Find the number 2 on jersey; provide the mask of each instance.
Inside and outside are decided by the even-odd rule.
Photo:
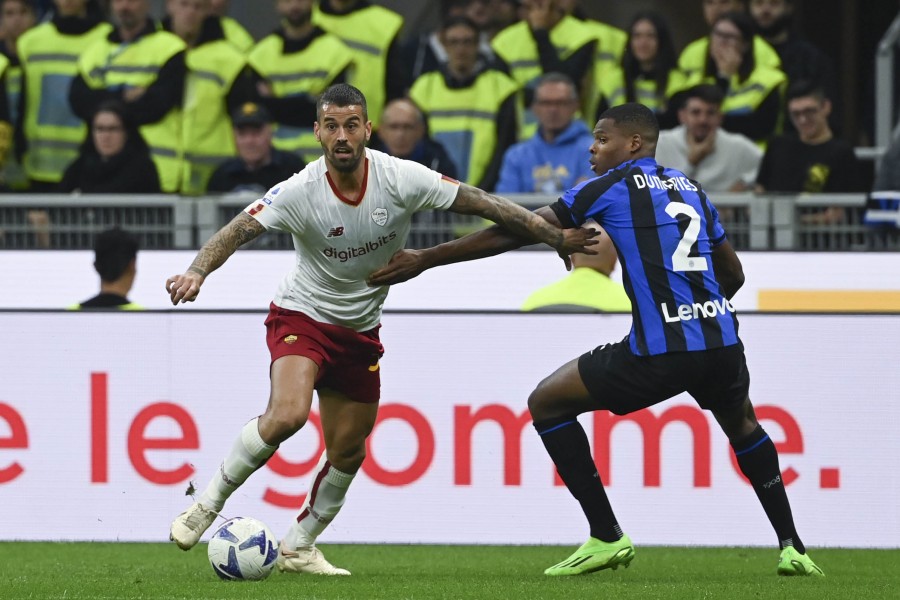
[[[681,214],[688,216],[690,221],[672,256],[672,266],[675,271],[708,271],[708,262],[706,258],[701,256],[693,257],[689,256],[691,249],[696,242],[700,233],[701,217],[693,207],[681,202],[670,202],[665,209],[667,214],[674,218]]]

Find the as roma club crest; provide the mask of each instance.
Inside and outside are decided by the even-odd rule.
[[[386,208],[377,208],[372,212],[371,216],[373,220],[377,225],[382,226],[386,224],[388,218],[388,214]]]

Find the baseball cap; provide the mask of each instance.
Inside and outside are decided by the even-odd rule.
[[[271,118],[267,110],[262,106],[256,103],[248,102],[242,105],[233,112],[232,117],[232,122],[235,127],[248,126],[260,127],[271,122]]]

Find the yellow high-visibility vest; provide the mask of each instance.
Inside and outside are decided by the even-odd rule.
[[[24,134],[29,143],[23,166],[28,177],[36,181],[58,183],[68,165],[76,159],[87,132],[87,126],[72,110],[68,101],[68,93],[72,80],[78,73],[78,59],[87,48],[105,38],[113,28],[109,23],[101,23],[84,33],[74,35],[62,34],[52,22],[39,25],[24,33],[18,41],[17,48],[25,72],[26,111],[23,117]]]
[[[313,13],[313,22],[318,26],[341,39],[352,52],[354,65],[348,83],[358,88],[366,96],[368,116],[376,129],[380,121],[381,113],[386,102],[387,53],[391,43],[396,37],[403,25],[403,18],[398,14],[381,6],[371,5],[344,15],[335,15],[323,13],[316,2]]]
[[[299,52],[284,54],[284,40],[280,35],[272,34],[260,41],[250,53],[248,61],[251,67],[271,85],[273,95],[278,98],[302,94],[321,95],[340,73],[351,66],[354,54],[338,37],[326,33],[315,38],[310,45]],[[321,145],[314,137],[312,121],[308,127],[299,127],[275,125],[273,144],[276,148],[300,155],[307,164],[320,157],[322,152]],[[368,103],[369,118],[372,119],[371,104]]]
[[[155,81],[162,66],[179,52],[186,50],[186,45],[180,38],[169,32],[158,30],[129,43],[110,42],[109,36],[92,45],[84,52],[79,63],[79,72],[89,87],[93,89],[112,88],[148,87]],[[176,106],[157,122],[141,126],[140,131],[149,148],[159,174],[162,191],[166,193],[175,193],[179,192],[182,173],[181,124],[181,108]]]

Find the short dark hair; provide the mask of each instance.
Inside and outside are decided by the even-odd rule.
[[[325,104],[331,104],[340,107],[344,107],[352,105],[357,105],[362,106],[363,118],[368,121],[367,108],[367,103],[365,97],[361,91],[352,85],[343,83],[330,86],[320,97],[317,103],[317,120],[321,119],[322,109]]]
[[[806,79],[800,79],[791,83],[788,88],[786,94],[786,102],[803,97],[814,97],[820,102],[824,102],[827,98],[823,87],[818,83],[814,81]]]
[[[600,119],[609,119],[615,122],[618,127],[641,135],[651,141],[658,141],[659,131],[659,124],[653,111],[644,105],[636,102],[630,102],[609,108],[600,115]]]
[[[94,243],[95,257],[94,267],[104,282],[113,282],[120,278],[129,264],[136,258],[139,244],[137,239],[133,234],[118,228],[114,228],[102,232],[96,236]]]
[[[540,87],[547,84],[560,83],[569,87],[575,99],[578,99],[578,92],[577,87],[571,77],[563,73],[552,71],[544,74],[538,78],[534,86],[535,91]]]
[[[713,104],[717,106],[721,106],[725,98],[725,94],[717,85],[709,84],[700,84],[684,90],[683,97],[682,108],[686,105],[688,100],[692,98],[698,99],[709,104]]]

